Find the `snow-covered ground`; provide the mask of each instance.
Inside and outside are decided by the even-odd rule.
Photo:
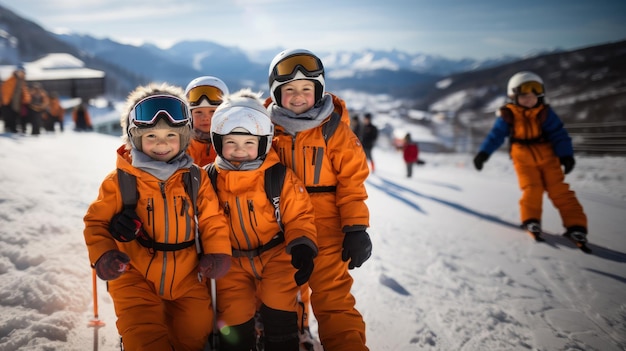
[[[584,254],[559,235],[563,232],[558,215],[547,199],[544,208],[544,228],[549,234],[546,243],[536,243],[517,227],[519,190],[508,156],[496,153],[480,173],[471,166],[472,155],[423,154],[426,165],[415,168],[413,179],[406,179],[400,153],[391,149],[375,148],[376,171],[367,181],[374,253],[371,259],[353,273],[355,280],[353,291],[367,325],[368,345],[372,351],[437,350],[626,350],[626,241],[623,236],[626,225],[626,158],[578,158],[575,170],[567,177],[589,216],[591,255]],[[77,133],[69,130],[63,134],[44,134],[38,137],[0,134],[0,350],[119,350],[112,303],[102,281],[98,281],[98,313],[105,326],[96,329],[87,326],[93,318],[92,277],[82,233],[82,218],[106,173],[113,170],[119,138],[93,133]]]

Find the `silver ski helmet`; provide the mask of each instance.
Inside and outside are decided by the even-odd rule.
[[[221,102],[223,96],[229,93],[227,86],[221,79],[211,76],[204,76],[193,79],[188,85],[185,90],[185,96],[188,102],[190,110],[200,107],[217,107]]]
[[[258,159],[264,159],[272,145],[272,140],[274,133],[274,127],[267,110],[264,106],[259,94],[254,93],[249,89],[246,88],[232,94],[225,96],[222,103],[216,110],[212,118],[211,131],[211,135],[212,143],[218,155],[223,158],[222,150],[223,146],[222,139],[224,135],[233,134],[253,135],[259,137]]]
[[[315,85],[315,102],[319,101],[322,97],[325,91],[325,73],[323,65],[320,59],[316,55],[309,51],[304,49],[289,49],[281,52],[275,56],[270,65],[269,70],[269,79],[270,95],[273,102],[282,108],[280,86],[296,80],[305,79],[313,81]]]
[[[533,72],[526,71],[522,71],[513,75],[509,80],[507,86],[507,94],[510,98],[515,100],[516,96],[522,93],[528,93],[532,92],[539,97],[543,97],[545,92],[544,83],[541,77]]]

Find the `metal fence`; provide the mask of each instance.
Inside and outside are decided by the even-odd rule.
[[[626,156],[626,121],[609,121],[611,122],[584,123],[568,124],[566,127],[573,141],[575,151],[578,153],[612,155]]]

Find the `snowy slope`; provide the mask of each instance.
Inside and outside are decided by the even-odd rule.
[[[536,243],[517,227],[519,190],[507,155],[494,155],[481,173],[471,168],[471,155],[422,155],[428,164],[415,169],[413,179],[406,179],[400,153],[380,148],[373,150],[378,169],[367,181],[374,253],[370,261],[354,272],[357,304],[367,323],[368,345],[372,351],[435,350],[617,350],[626,349],[626,304],[625,283],[626,241],[622,238],[626,225],[626,181],[622,173],[626,166],[625,158],[578,158],[578,165],[568,178],[589,216],[592,256],[583,253],[559,235],[562,231],[558,215],[546,199],[544,227],[549,233],[546,243]],[[82,233],[82,219],[104,176],[113,169],[119,138],[96,134],[68,132],[64,133],[37,137],[0,134],[0,350],[117,350],[118,340],[112,304],[103,283],[99,281],[99,318],[107,324],[98,330],[86,326],[93,317],[91,274]]]

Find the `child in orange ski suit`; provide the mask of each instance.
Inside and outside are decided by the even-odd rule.
[[[296,306],[298,287],[307,281],[313,269],[313,259],[317,252],[314,210],[303,184],[289,168],[286,172],[279,202],[281,228],[276,216],[276,207],[268,200],[265,188],[265,170],[279,162],[278,156],[271,147],[274,128],[260,97],[247,88],[231,95],[227,95],[214,113],[211,130],[212,141],[218,155],[214,164],[217,171],[217,191],[220,203],[230,224],[233,253],[231,269],[217,284],[218,323],[220,327],[220,346],[222,350],[249,350],[254,347],[254,315],[257,310],[256,295],[261,303],[260,314],[264,324],[265,350],[299,350],[299,345]],[[231,335],[244,335],[244,338],[236,338]]]
[[[266,102],[276,129],[274,144],[282,163],[294,170],[305,185],[315,209],[315,219],[319,252],[315,260],[315,269],[309,281],[313,311],[317,320],[320,339],[325,351],[359,351],[366,350],[365,324],[361,315],[355,308],[355,299],[351,292],[353,280],[348,270],[362,265],[371,255],[372,244],[366,230],[369,226],[369,212],[365,202],[367,195],[364,183],[369,174],[367,160],[360,141],[350,128],[348,111],[343,100],[325,91],[324,70],[321,60],[308,50],[290,49],[279,53],[270,64],[269,73],[270,97]],[[333,135],[326,141],[323,135],[323,127],[336,113],[345,123],[339,123]]]
[[[550,107],[544,103],[544,87],[542,78],[532,72],[522,71],[511,77],[508,83],[507,94],[512,101],[501,108],[493,128],[482,144],[479,152],[474,159],[475,167],[480,170],[489,157],[503,142],[507,136],[511,143],[510,154],[517,174],[522,196],[519,203],[522,227],[532,233],[540,233],[543,194],[545,190],[559,212],[566,231],[564,235],[569,236],[579,242],[586,242],[587,228],[587,218],[575,194],[564,181],[565,176],[574,168],[573,148],[571,140],[560,119]]]
[[[128,96],[126,111],[120,116],[125,142],[117,151],[117,167],[136,177],[138,197],[136,208],[124,208],[117,171],[111,172],[102,183],[98,197],[90,206],[84,218],[85,226],[84,235],[91,263],[100,278],[108,281],[108,289],[113,301],[117,318],[117,324],[125,349],[136,351],[202,350],[207,342],[213,319],[210,294],[204,278],[216,278],[225,274],[230,264],[231,248],[227,223],[219,206],[219,202],[206,173],[202,171],[196,207],[184,187],[183,174],[188,173],[193,161],[185,152],[191,133],[189,112],[180,88],[165,84],[139,87]]]
[[[227,95],[229,92],[225,83],[218,78],[211,76],[202,76],[192,80],[187,86],[185,90],[185,95],[187,99],[192,117],[193,135],[186,153],[190,154],[196,164],[202,167],[214,161],[217,156],[211,142],[210,132],[212,116],[222,100],[222,96]]]
[[[17,125],[21,123],[21,111],[23,106],[28,105],[31,101],[31,97],[26,80],[26,73],[23,66],[19,65],[10,77],[5,80],[1,85],[1,91],[0,95],[1,99],[0,110],[0,115],[4,121],[5,132],[12,133],[18,133]]]
[[[45,115],[44,128],[47,131],[55,131],[55,123],[58,122],[60,127],[60,131],[63,132],[64,130],[64,121],[65,109],[61,105],[59,97],[57,93],[53,91],[50,95],[50,103],[47,111]]]

